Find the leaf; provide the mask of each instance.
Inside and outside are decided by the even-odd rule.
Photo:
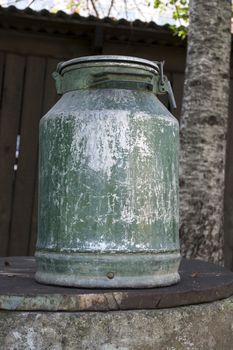
[[[59,11],[59,8],[55,7],[52,7],[50,10],[51,13],[55,13]]]
[[[154,0],[154,8],[159,8],[161,4],[161,0]]]
[[[187,36],[187,27],[183,26],[176,27],[178,26],[174,25],[169,25],[169,27],[173,32],[174,35],[176,35],[182,39],[182,40],[186,38]]]

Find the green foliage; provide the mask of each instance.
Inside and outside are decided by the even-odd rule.
[[[67,4],[66,8],[72,12],[70,13],[79,13],[80,7],[80,0],[69,0]]]
[[[159,8],[161,4],[161,0],[154,0],[154,8]]]
[[[178,26],[175,25],[169,25],[170,29],[172,30],[174,34],[178,36],[182,39],[185,39],[187,35],[187,27],[183,26],[176,27]]]
[[[172,17],[176,22],[177,20],[177,24],[170,25],[170,27],[174,33],[176,35],[177,35],[183,39],[185,39],[187,35],[187,28],[189,21],[189,0],[154,0],[154,8],[159,9],[160,9],[162,13],[164,11],[168,8],[172,9]],[[232,1],[232,20],[233,18],[233,0]]]
[[[168,8],[172,10],[172,17],[176,22],[176,24],[174,24],[170,25],[170,27],[173,31],[175,35],[177,35],[183,39],[187,36],[187,26],[189,22],[189,0],[154,0],[154,6],[156,9],[160,9],[161,12],[163,12]]]

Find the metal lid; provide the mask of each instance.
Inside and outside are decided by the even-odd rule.
[[[56,72],[61,73],[63,69],[68,67],[72,65],[76,65],[82,63],[90,63],[105,62],[118,63],[122,63],[137,64],[147,66],[156,70],[159,72],[159,65],[155,62],[154,62],[144,59],[136,57],[127,56],[115,55],[96,55],[94,56],[86,56],[69,60],[64,62],[60,62],[57,67],[57,68]]]

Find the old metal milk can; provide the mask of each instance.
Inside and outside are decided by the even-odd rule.
[[[91,56],[71,60],[59,64],[55,75],[57,90],[63,96],[42,119],[40,125],[39,203],[39,228],[36,255],[38,267],[35,280],[44,283],[71,286],[96,287],[149,287],[169,285],[179,281],[178,267],[180,260],[178,232],[178,150],[179,146],[178,123],[155,95],[169,90],[169,83],[163,73],[163,65],[139,58],[120,56]]]

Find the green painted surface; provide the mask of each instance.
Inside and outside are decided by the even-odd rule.
[[[36,277],[39,281],[70,285],[117,287],[128,286],[152,286],[177,282],[179,278],[177,271],[179,260],[178,219],[178,159],[179,137],[178,122],[159,101],[151,91],[151,85],[158,85],[159,77],[158,70],[142,65],[131,63],[114,66],[114,62],[97,62],[93,68],[89,62],[69,66],[60,73],[63,77],[58,89],[66,92],[54,107],[42,118],[40,126],[39,225],[37,248],[38,271]],[[114,278],[107,278],[109,272],[113,273]]]

